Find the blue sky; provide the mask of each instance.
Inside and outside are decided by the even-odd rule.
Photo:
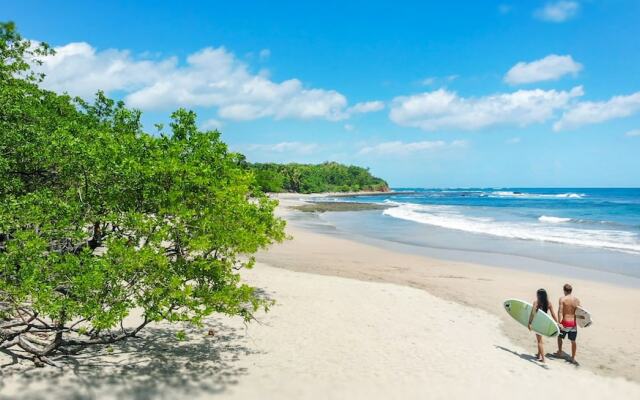
[[[197,110],[202,127],[217,127],[231,148],[244,153],[253,161],[318,162],[332,160],[366,166],[395,186],[451,187],[558,186],[640,186],[640,2],[632,0],[534,1],[402,1],[234,2],[68,1],[63,5],[25,0],[6,4],[0,11],[0,20],[14,20],[25,37],[45,41],[58,48],[58,54],[45,62],[46,87],[87,97],[100,88],[145,112],[144,123],[150,130],[154,122],[166,122],[171,111],[181,106]]]

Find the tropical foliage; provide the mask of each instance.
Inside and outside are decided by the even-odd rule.
[[[273,215],[276,203],[258,190],[254,174],[245,168],[242,155],[230,152],[216,131],[198,131],[195,113],[181,109],[173,113],[169,132],[152,135],[142,131],[139,113],[98,93],[93,104],[39,88],[41,78],[29,67],[52,51],[48,46],[23,40],[12,23],[0,24],[0,348],[10,351],[16,347],[31,354],[37,362],[54,363],[49,356],[74,352],[89,345],[111,343],[134,335],[153,321],[188,321],[198,325],[207,314],[222,313],[250,319],[256,310],[270,305],[250,287],[240,282],[239,270],[254,265],[253,252],[284,239],[284,222]],[[133,310],[141,316],[136,326],[126,327]]]
[[[270,163],[254,164],[250,166],[256,175],[257,181],[263,191],[268,192],[288,192],[309,193],[332,192],[387,191],[389,186],[383,179],[372,176],[368,169],[356,166],[348,166],[334,162],[326,162],[318,165],[300,164],[280,164]]]

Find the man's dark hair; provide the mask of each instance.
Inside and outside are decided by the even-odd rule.
[[[563,289],[566,294],[570,294],[572,291],[572,286],[568,283],[563,286]]]

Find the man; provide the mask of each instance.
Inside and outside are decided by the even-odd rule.
[[[562,346],[564,337],[568,337],[571,342],[571,362],[576,363],[575,359],[577,347],[576,342],[577,333],[576,314],[575,316],[576,310],[580,303],[579,299],[572,295],[572,286],[568,283],[563,286],[564,296],[559,299],[558,316],[558,321],[560,321],[561,331],[558,337],[558,350],[556,354],[559,358],[563,356]]]

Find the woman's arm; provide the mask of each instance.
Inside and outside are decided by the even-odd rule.
[[[553,309],[553,307],[551,303],[549,303],[549,312],[551,315],[553,319],[556,323],[559,323],[558,319],[557,319]]]
[[[537,311],[537,301],[534,301],[532,309],[530,314],[528,326],[528,328],[531,332],[531,327],[535,314]]]

